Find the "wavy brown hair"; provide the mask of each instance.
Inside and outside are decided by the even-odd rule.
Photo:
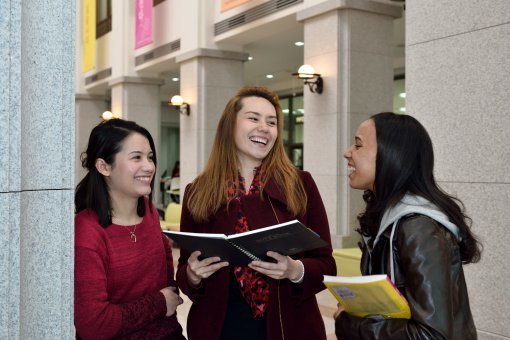
[[[227,177],[231,175],[237,189],[239,181],[237,151],[234,134],[238,112],[243,108],[243,99],[249,97],[257,97],[266,99],[274,106],[277,116],[277,128],[278,134],[274,146],[262,162],[262,167],[265,171],[265,183],[271,178],[275,180],[286,197],[288,211],[297,216],[304,214],[307,206],[307,195],[298,172],[286,154],[283,145],[283,113],[276,94],[264,87],[242,87],[234,97],[230,99],[225,108],[218,124],[212,150],[207,164],[204,170],[194,181],[187,200],[188,207],[193,218],[200,223],[206,221],[219,210],[222,205],[228,203],[228,190]],[[263,187],[259,195],[263,200]]]

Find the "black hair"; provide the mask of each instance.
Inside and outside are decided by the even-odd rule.
[[[481,254],[481,245],[470,230],[471,219],[464,214],[464,205],[460,200],[446,193],[439,188],[433,175],[434,163],[433,145],[429,135],[421,123],[411,116],[397,114],[389,112],[381,112],[370,117],[375,123],[377,145],[376,172],[374,186],[374,191],[368,190],[364,192],[363,198],[367,204],[366,209],[358,218],[361,226],[359,232],[366,236],[376,236],[383,212],[394,206],[408,193],[425,198],[442,210],[459,229],[461,238],[460,247],[461,256],[463,263],[479,262]]]
[[[100,122],[91,132],[89,139],[87,150],[80,155],[81,165],[89,171],[76,187],[75,196],[75,212],[77,213],[85,209],[90,209],[98,215],[99,223],[104,229],[112,223],[110,195],[109,195],[107,185],[103,176],[96,168],[95,163],[98,158],[102,159],[108,164],[113,164],[115,159],[116,154],[120,151],[125,140],[129,136],[134,133],[139,133],[148,139],[153,155],[153,160],[155,167],[157,164],[156,151],[153,139],[148,131],[134,122],[116,118]],[[145,214],[145,207],[144,198],[143,196],[138,199],[137,208],[137,214],[142,218]],[[154,176],[151,182],[151,192],[149,195],[149,201],[152,201],[152,194],[154,187]],[[151,204],[148,209],[152,209]]]

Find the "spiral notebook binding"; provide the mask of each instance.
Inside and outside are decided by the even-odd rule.
[[[257,261],[262,261],[262,260],[250,252],[240,246],[229,240],[226,240],[230,243],[235,247],[240,250],[240,251],[246,255],[251,259]]]

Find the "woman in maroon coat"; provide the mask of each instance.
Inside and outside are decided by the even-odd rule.
[[[189,253],[182,248],[177,273],[177,284],[193,303],[188,316],[187,326],[189,339],[326,339],[325,330],[315,296],[319,292],[324,289],[322,282],[323,275],[335,275],[336,268],[332,253],[329,229],[326,213],[318,190],[310,174],[296,169],[285,154],[282,138],[283,124],[283,115],[276,95],[265,88],[259,87],[244,87],[228,103],[219,122],[210,158],[205,169],[185,190],[180,230],[190,232],[235,234],[297,219],[316,232],[327,242],[327,246],[288,257],[271,251],[267,253],[275,262],[252,261],[247,267],[230,266],[216,257],[199,260],[200,252]]]

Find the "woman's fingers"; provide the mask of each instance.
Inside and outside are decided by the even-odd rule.
[[[187,262],[189,263],[187,264],[193,263],[198,261],[198,257],[202,254],[201,253],[200,251],[195,251],[191,253],[189,257]]]
[[[277,262],[278,263],[282,262],[287,260],[287,256],[282,255],[276,252],[270,251],[269,251],[265,254],[268,256],[275,259]]]
[[[286,264],[281,262],[274,263],[270,262],[258,261],[252,261],[248,266],[254,270],[260,273],[268,276],[275,279],[281,279],[285,278]]]
[[[334,316],[333,314],[334,319],[338,318],[340,314],[344,311],[344,309],[339,302],[337,305],[337,311],[335,311]]]
[[[169,316],[174,314],[176,309],[178,305],[182,304],[184,302],[182,298],[176,293],[176,288],[171,286],[163,288],[163,289],[159,291],[164,295],[166,301],[167,311],[166,316]]]
[[[210,276],[220,269],[229,265],[229,263],[227,262],[217,262],[216,260],[216,263],[204,266],[198,269],[197,274],[198,275],[203,278],[206,278]]]
[[[194,251],[188,259],[188,265],[190,269],[194,275],[200,278],[206,278],[208,277],[218,270],[226,266],[228,266],[228,262],[222,261],[224,262],[218,262],[222,259],[219,257],[211,257],[200,260],[197,258],[201,255],[200,251]]]
[[[220,257],[208,257],[210,258],[206,258],[201,261],[200,262],[201,265],[205,267],[218,262],[222,260],[221,259]]]
[[[278,261],[275,263],[271,262],[257,261],[252,261],[249,265],[250,268],[270,277],[276,279],[294,278],[296,275],[296,264],[298,261],[294,260],[287,256],[282,255],[276,252],[268,251],[266,255]]]
[[[270,270],[260,267],[255,266],[251,264],[250,263],[249,267],[258,272],[265,275],[270,277],[274,279],[283,279],[283,271],[275,270],[277,271],[271,270]]]

